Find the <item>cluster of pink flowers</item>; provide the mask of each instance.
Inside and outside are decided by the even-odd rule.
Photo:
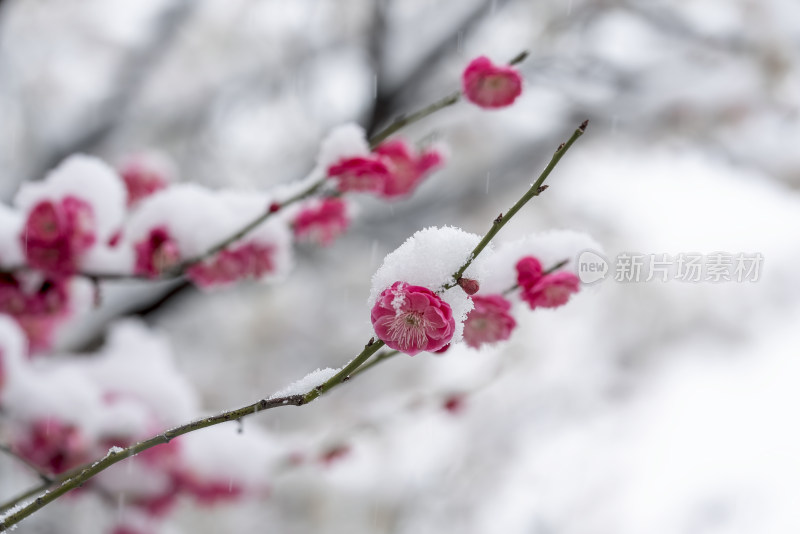
[[[328,177],[336,181],[339,190],[343,192],[369,192],[386,199],[395,199],[410,195],[429,173],[441,166],[443,162],[443,156],[436,150],[426,150],[418,153],[404,141],[396,139],[382,143],[368,156],[345,157],[332,165],[327,170]]]
[[[71,275],[77,271],[81,257],[95,242],[93,210],[89,204],[74,196],[67,196],[59,201],[46,200],[39,203],[31,210],[19,239],[29,265],[52,275],[60,276]]]
[[[371,319],[377,335],[389,347],[413,355],[423,351],[437,352],[447,349],[455,331],[455,324],[450,307],[439,295],[424,287],[410,285],[404,282],[395,282],[392,286],[382,291],[371,312]],[[517,324],[512,312],[512,302],[500,294],[477,294],[480,288],[476,280],[461,278],[457,283],[471,299],[473,307],[464,321],[463,338],[468,347],[477,348],[509,339]],[[566,304],[571,295],[579,291],[581,282],[574,273],[566,271],[547,273],[543,272],[540,261],[531,255],[517,261],[516,268],[520,299],[527,303],[531,308],[554,308]]]

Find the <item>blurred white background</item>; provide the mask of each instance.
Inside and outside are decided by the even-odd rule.
[[[269,496],[242,504],[199,509],[186,505],[167,520],[162,532],[398,533],[608,534],[793,533],[800,531],[800,435],[795,408],[800,404],[800,280],[800,4],[795,0],[346,0],[138,0],[1,0],[0,5],[0,197],[7,203],[22,181],[39,179],[69,153],[88,152],[112,162],[143,148],[158,148],[175,159],[183,181],[260,190],[301,177],[311,168],[320,138],[340,122],[357,121],[370,131],[457,88],[462,68],[481,53],[502,62],[527,49],[524,94],[512,108],[490,113],[461,103],[403,132],[415,142],[431,135],[450,147],[450,163],[407,200],[390,206],[361,198],[361,215],[348,235],[329,249],[301,248],[296,270],[284,285],[239,288],[208,295],[186,287],[118,286],[106,288],[103,306],[62,333],[62,351],[84,351],[100,346],[109,323],[134,314],[170,339],[181,370],[200,391],[205,409],[215,411],[250,402],[319,367],[343,365],[371,334],[366,303],[370,278],[384,256],[420,227],[451,224],[479,234],[527,188],[557,146],[586,117],[590,129],[555,171],[549,189],[505,229],[501,241],[556,227],[586,231],[605,247],[605,254],[760,253],[765,260],[757,283],[620,283],[609,279],[581,293],[565,309],[521,313],[520,327],[509,344],[479,352],[458,346],[439,356],[398,357],[307,408],[274,411],[245,421],[306,447],[349,446],[349,454],[335,463],[264,473],[273,488]],[[54,504],[19,532],[102,532],[103,502],[77,499]],[[3,496],[14,494],[27,480],[2,458],[0,484]],[[442,406],[451,394],[464,394],[464,409],[454,414]]]

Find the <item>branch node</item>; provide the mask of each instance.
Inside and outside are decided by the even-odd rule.
[[[501,213],[494,219],[493,224],[495,224],[496,225],[501,223],[503,219],[503,213]]]
[[[537,189],[536,194],[537,195],[541,194],[543,192],[549,188],[549,186],[547,185],[542,185]]]
[[[585,132],[586,129],[590,120],[587,119],[583,121],[580,126],[579,129],[581,132]]]

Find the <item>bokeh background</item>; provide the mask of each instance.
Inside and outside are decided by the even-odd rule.
[[[300,178],[311,169],[320,140],[335,125],[354,120],[370,131],[457,88],[460,73],[470,58],[483,54],[502,62],[527,49],[524,94],[512,108],[489,113],[462,102],[403,132],[412,140],[434,139],[449,146],[450,162],[409,199],[391,205],[364,198],[352,231],[331,248],[302,247],[292,277],[280,286],[240,287],[208,295],[183,285],[109,284],[101,306],[61,332],[61,352],[85,352],[101,347],[110,323],[134,315],[169,339],[180,369],[201,394],[205,410],[215,411],[251,402],[320,367],[343,365],[371,334],[366,303],[370,278],[384,256],[421,227],[450,224],[478,234],[531,183],[554,149],[586,117],[591,128],[554,172],[549,189],[504,230],[503,241],[556,227],[586,231],[604,246],[605,254],[760,253],[764,259],[757,283],[618,283],[609,278],[555,312],[522,312],[518,331],[508,344],[478,352],[457,346],[442,356],[398,357],[307,408],[272,411],[244,423],[318,449],[343,445],[349,452],[335,463],[264,472],[273,490],[261,499],[201,509],[185,504],[163,524],[162,532],[478,533],[531,534],[614,533],[796,533],[800,528],[800,432],[796,410],[800,403],[800,196],[800,4],[795,0],[290,0],[1,0],[0,5],[0,197],[7,203],[25,180],[37,180],[67,155],[84,151],[114,163],[134,151],[155,148],[173,157],[183,182],[261,190]],[[21,527],[20,532],[103,532],[103,518],[118,512],[97,500],[58,502]],[[5,458],[0,459],[0,489],[5,497],[30,481]],[[455,413],[444,406],[455,394],[464,405]]]

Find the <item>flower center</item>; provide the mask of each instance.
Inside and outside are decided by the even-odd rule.
[[[417,312],[401,312],[396,315],[389,325],[388,332],[389,336],[396,341],[401,350],[405,351],[410,348],[423,349],[427,346],[427,337],[426,333],[430,325],[421,313]]]

